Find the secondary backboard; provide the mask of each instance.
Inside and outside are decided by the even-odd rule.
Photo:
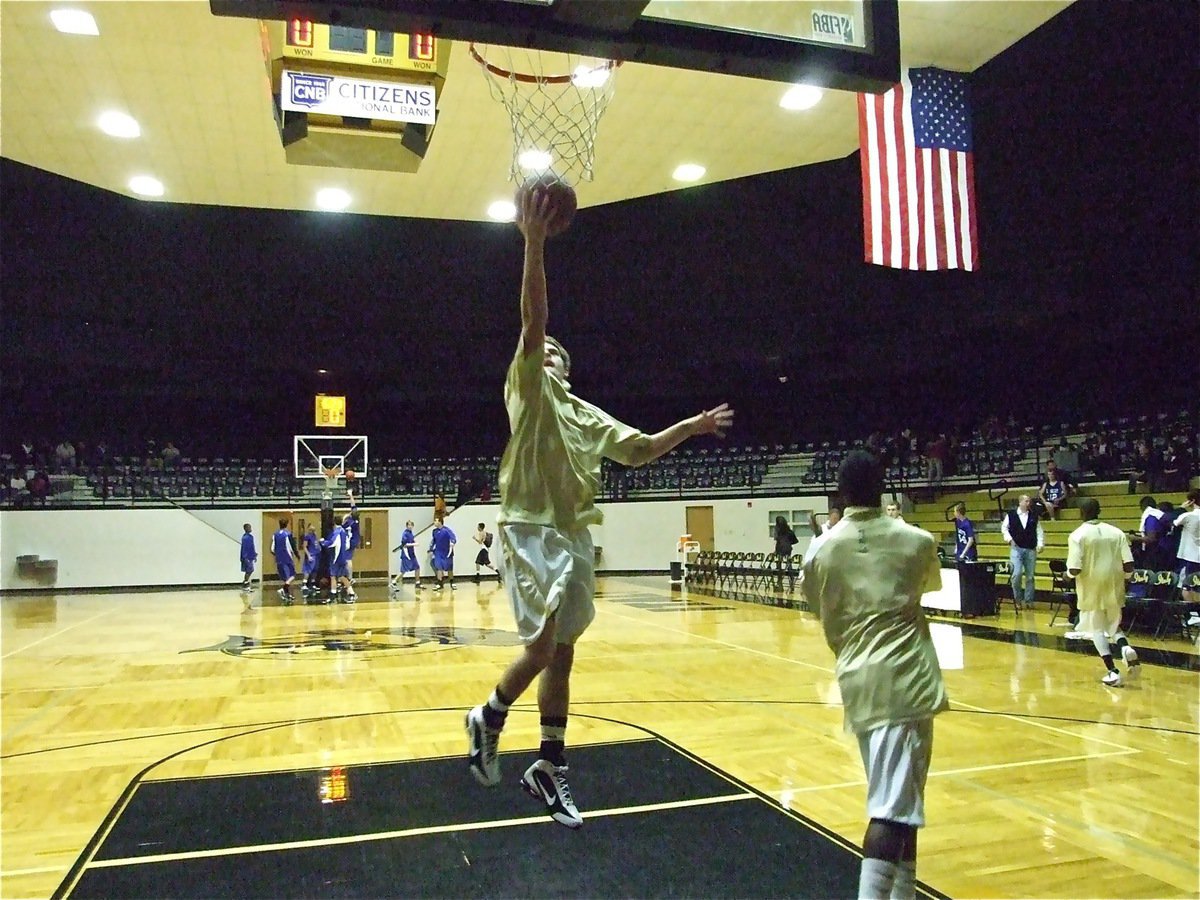
[[[339,477],[352,470],[358,478],[367,477],[369,460],[368,447],[368,437],[364,435],[349,436],[345,435],[294,435],[294,478],[315,480],[325,478],[327,469],[337,469]]]
[[[827,88],[883,93],[898,81],[900,57],[898,0],[740,0],[731,3],[708,0],[342,0],[330,3],[289,0],[209,0],[214,15],[282,21],[298,17],[318,23],[489,44],[525,47],[786,82],[804,82]]]

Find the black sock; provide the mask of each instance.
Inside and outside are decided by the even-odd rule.
[[[1107,654],[1101,657],[1108,671],[1117,671],[1111,654]]]
[[[539,758],[546,760],[556,766],[565,766],[565,732],[567,724],[567,717],[556,717],[542,716],[540,721],[542,738],[539,750]]]

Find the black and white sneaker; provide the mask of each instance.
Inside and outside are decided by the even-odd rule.
[[[500,731],[488,727],[485,722],[482,706],[476,706],[467,713],[465,723],[469,741],[469,768],[472,774],[480,784],[489,787],[499,784],[501,777],[498,756],[498,742]]]
[[[566,827],[577,829],[582,827],[583,820],[574,802],[565,774],[569,770],[567,766],[556,766],[547,760],[539,759],[527,769],[521,781],[521,786],[528,794],[544,803],[553,819]]]

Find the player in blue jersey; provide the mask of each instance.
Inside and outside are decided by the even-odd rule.
[[[349,549],[349,536],[345,527],[351,518],[348,514],[340,525],[335,525],[329,537],[321,542],[323,547],[331,549],[330,578],[332,583],[338,585],[344,593],[341,598],[345,603],[352,603],[356,601],[356,595],[352,587],[346,558],[346,554]]]
[[[353,584],[353,557],[355,551],[361,543],[361,530],[358,515],[358,511],[352,490],[348,490],[347,494],[350,504],[350,511],[344,520],[346,530],[348,538],[348,547],[346,556],[347,576]]]
[[[416,543],[413,520],[408,520],[400,541],[400,570],[395,577],[392,586],[396,591],[402,586],[404,577],[409,572],[414,573],[415,590],[421,590],[420,573],[420,565],[415,552]]]
[[[241,570],[243,574],[242,591],[248,593],[251,588],[251,579],[257,558],[257,553],[250,523],[244,523],[244,533],[241,539],[240,550],[240,560]]]
[[[444,524],[444,520],[440,518],[435,518],[435,525],[432,535],[430,549],[433,554],[433,566],[437,583],[434,590],[441,591],[444,581],[449,581],[450,590],[456,590],[453,581],[453,557],[456,537],[453,531]]]
[[[310,525],[303,537],[303,545],[304,549],[302,571],[305,581],[302,591],[305,595],[317,591],[316,578],[320,555],[320,543],[315,531],[315,527]]]
[[[294,560],[299,555],[294,537],[289,528],[289,519],[285,517],[278,520],[279,528],[274,534],[272,540],[272,551],[275,559],[277,570],[282,586],[278,592],[285,605],[291,605],[293,601],[291,586],[296,574]]]

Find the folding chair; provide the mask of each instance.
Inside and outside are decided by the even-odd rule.
[[[1020,608],[1011,587],[1012,567],[1011,563],[1007,561],[995,561],[995,572],[996,576],[1002,576],[1009,580],[1009,589],[1005,598],[1005,591],[1001,591],[1000,596],[996,605],[997,615],[1006,600],[1014,605],[1014,613],[1020,612]]]
[[[1200,604],[1185,601],[1182,597],[1182,591],[1185,586],[1190,590],[1196,590],[1200,583],[1200,573],[1193,573],[1182,579],[1175,571],[1163,571],[1156,573],[1155,586],[1160,587],[1168,584],[1167,593],[1162,599],[1161,614],[1156,624],[1154,638],[1157,639],[1176,626],[1181,635],[1192,640],[1192,626],[1188,623],[1193,610],[1200,609]]]
[[[1132,632],[1138,620],[1151,606],[1150,591],[1157,573],[1148,569],[1134,569],[1126,592],[1125,609],[1128,614],[1128,623],[1125,630]]]
[[[1069,611],[1077,605],[1077,595],[1074,589],[1075,581],[1068,573],[1066,562],[1060,559],[1050,559],[1048,563],[1052,576],[1051,595],[1052,613],[1049,625],[1053,627],[1063,606],[1067,605]]]

